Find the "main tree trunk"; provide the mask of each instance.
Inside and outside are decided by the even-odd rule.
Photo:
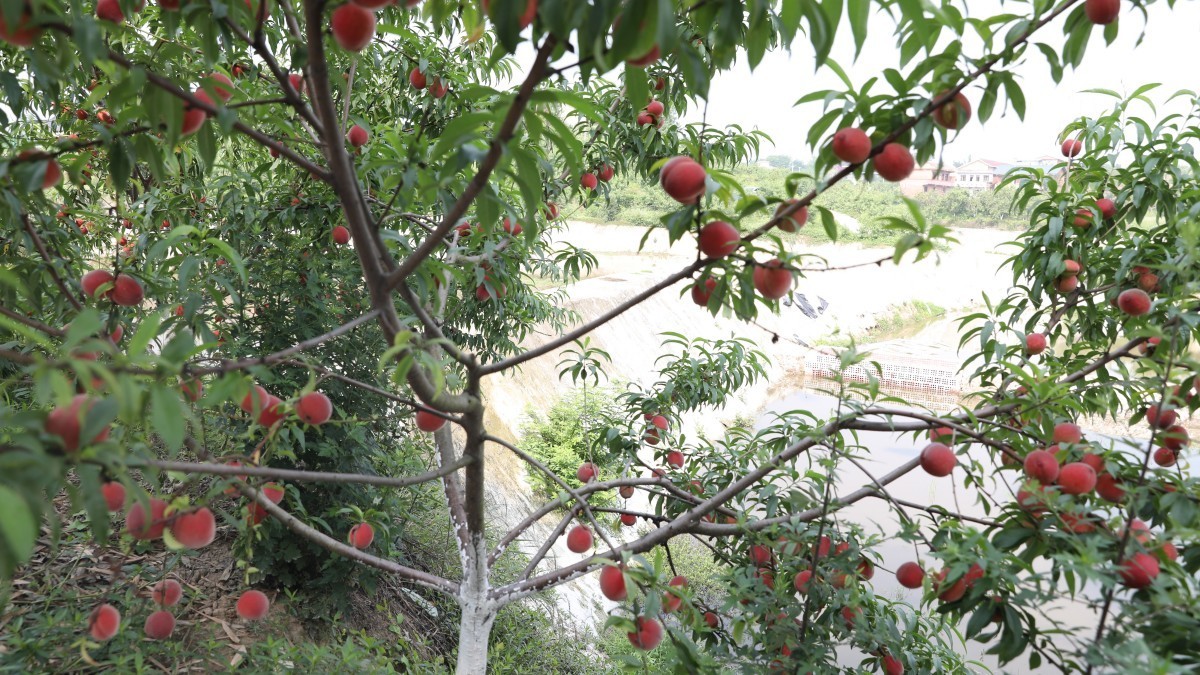
[[[482,534],[472,533],[471,538],[471,549],[465,559],[467,563],[459,600],[462,612],[457,666],[456,675],[485,675],[487,670],[489,637],[499,606],[487,597],[489,592],[486,542]]]

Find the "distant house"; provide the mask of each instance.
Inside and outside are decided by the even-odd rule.
[[[956,186],[954,169],[943,166],[939,166],[935,163],[928,163],[915,169],[909,177],[900,182],[899,186],[902,194],[906,196],[913,196],[926,192],[945,192]]]
[[[1005,173],[1014,167],[1008,163],[984,159],[976,159],[957,168],[955,179],[955,186],[971,190],[993,189],[1002,179]]]
[[[909,177],[900,182],[899,188],[904,196],[911,196],[928,192],[946,192],[954,188],[961,188],[974,191],[993,189],[999,184],[1007,172],[1017,167],[1037,168],[1052,173],[1055,166],[1061,164],[1063,159],[1047,155],[1038,158],[1011,163],[985,159],[973,160],[956,168],[940,167],[935,163],[928,163],[915,169]]]

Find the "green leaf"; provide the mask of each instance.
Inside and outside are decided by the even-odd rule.
[[[1005,79],[1004,84],[1006,94],[1014,110],[1020,119],[1023,120],[1026,112],[1026,101],[1022,90],[1014,78],[1010,77]]]
[[[248,278],[244,262],[240,255],[227,243],[215,237],[210,237],[205,239],[206,242],[220,251],[237,272],[243,283],[248,283]]]
[[[974,637],[980,633],[990,622],[995,610],[991,602],[985,602],[976,608],[967,625],[965,633],[965,637],[969,639]]]
[[[36,520],[28,504],[22,496],[7,486],[0,484],[0,512],[3,516],[0,520],[0,531],[9,550],[19,565],[27,560],[33,551],[38,529]]]
[[[184,422],[186,418],[186,412],[182,404],[178,393],[171,389],[158,385],[151,388],[150,418],[154,431],[159,434],[168,450],[173,452],[178,450],[182,445],[185,433]]]
[[[847,0],[846,11],[855,45],[855,61],[860,54],[867,35],[867,24],[870,14],[871,4],[870,0]]]
[[[132,165],[135,159],[129,155],[134,149],[122,139],[114,143],[109,152],[109,158],[110,170],[114,183],[118,190],[125,190],[128,180],[132,172]]]
[[[431,160],[439,159],[468,142],[481,136],[479,130],[495,117],[494,113],[487,111],[462,114],[448,123],[430,155]]]
[[[81,65],[89,68],[93,62],[101,58],[105,52],[105,45],[97,22],[89,15],[78,13],[73,13],[75,19],[72,26],[73,31],[70,40],[79,50]]]
[[[836,242],[838,233],[837,224],[831,211],[826,208],[814,205],[820,216],[823,228],[826,234],[832,242]]]
[[[203,124],[196,133],[197,145],[202,161],[205,166],[206,172],[212,168],[216,157],[217,147],[215,132],[212,124]]]
[[[144,353],[151,340],[157,335],[162,319],[161,315],[157,313],[147,313],[141,320],[137,330],[128,343],[125,351],[132,357],[138,356]]]
[[[602,110],[589,100],[575,92],[551,89],[535,91],[530,98],[531,103],[567,104],[577,113],[594,122],[601,122],[605,120],[606,116]]]

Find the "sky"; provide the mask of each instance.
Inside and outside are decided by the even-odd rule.
[[[1058,153],[1056,139],[1064,126],[1081,115],[1093,115],[1108,109],[1113,99],[1083,91],[1100,87],[1128,93],[1145,83],[1160,82],[1156,100],[1161,101],[1179,89],[1200,90],[1200,71],[1195,65],[1194,50],[1200,34],[1200,2],[1179,2],[1173,10],[1160,1],[1148,8],[1148,21],[1124,2],[1119,36],[1110,47],[1105,45],[1100,29],[1094,30],[1081,66],[1076,71],[1066,70],[1062,82],[1055,85],[1041,52],[1030,51],[1016,71],[1028,104],[1024,123],[1011,110],[1003,115],[999,104],[985,127],[973,119],[947,147],[943,156],[948,161],[982,158],[1011,161]],[[786,154],[799,159],[812,156],[805,139],[809,127],[822,115],[820,102],[795,107],[794,102],[810,91],[829,88],[845,88],[831,71],[814,72],[813,51],[805,36],[798,36],[792,53],[780,51],[769,54],[752,73],[744,62],[714,78],[706,117],[711,125],[737,124],[764,131],[774,139],[775,149],[764,146],[761,155]],[[867,41],[856,63],[853,59],[853,44],[844,20],[832,55],[857,86],[899,62],[892,19],[878,14],[869,23]],[[1063,43],[1062,16],[1038,33],[1048,45]],[[999,13],[1000,4],[994,0],[970,0],[970,8],[985,14]],[[977,108],[982,89],[974,85],[965,91],[973,106]],[[699,107],[683,117],[686,122],[700,121]],[[1020,12],[1025,7],[1008,2],[1005,11]],[[967,43],[968,53],[975,57],[981,52]],[[1141,45],[1134,46],[1143,28],[1146,33]],[[882,92],[891,89],[884,83],[873,90]]]

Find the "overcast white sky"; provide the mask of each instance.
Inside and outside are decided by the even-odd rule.
[[[1200,71],[1194,54],[1200,40],[1200,2],[1179,2],[1173,11],[1160,1],[1149,8],[1147,23],[1124,2],[1120,35],[1111,46],[1105,46],[1100,29],[1095,29],[1080,69],[1066,72],[1060,85],[1053,82],[1041,52],[1031,51],[1017,72],[1028,104],[1024,123],[1011,111],[1001,117],[999,104],[985,128],[974,119],[944,151],[948,161],[982,157],[1000,160],[1014,160],[1058,153],[1055,141],[1060,130],[1073,119],[1105,110],[1114,99],[1081,92],[1098,86],[1126,93],[1149,81],[1164,84],[1156,91],[1159,102],[1179,89],[1200,90]],[[820,103],[792,106],[803,94],[817,89],[842,88],[837,77],[826,69],[815,74],[812,49],[804,36],[797,37],[792,54],[782,51],[769,54],[752,73],[744,63],[715,79],[708,102],[708,123],[720,125],[737,123],[762,130],[774,138],[776,149],[763,148],[763,156],[776,153],[802,157],[812,156],[804,136],[823,111]],[[857,86],[899,62],[892,19],[882,15],[872,18],[865,47],[857,62],[852,64],[853,44],[847,27],[843,22],[844,36],[832,54]],[[1051,45],[1063,43],[1062,17],[1043,29],[1041,41]],[[985,14],[999,12],[996,0],[971,0],[970,7]],[[972,86],[966,93],[976,108],[982,89]],[[699,109],[686,115],[685,121],[699,121]],[[1008,3],[1006,11],[1021,12],[1028,8]],[[1144,27],[1146,35],[1141,44],[1133,48]],[[875,91],[890,90],[884,82]],[[977,47],[970,55],[980,55]]]
[[[1054,84],[1042,53],[1031,49],[1024,64],[1016,70],[1028,104],[1024,123],[1010,111],[1003,115],[1000,105],[984,128],[975,118],[944,151],[946,161],[985,158],[1007,161],[1058,153],[1056,139],[1063,126],[1081,115],[1094,115],[1108,108],[1113,99],[1082,91],[1100,87],[1128,93],[1144,83],[1158,82],[1164,85],[1151,94],[1158,102],[1180,89],[1200,90],[1200,74],[1195,53],[1200,44],[1200,2],[1179,2],[1172,11],[1161,0],[1150,7],[1148,23],[1127,3],[1123,3],[1119,38],[1110,46],[1105,46],[1100,29],[1094,29],[1083,64],[1076,71],[1067,70],[1061,83]],[[812,155],[804,140],[809,128],[822,114],[821,103],[794,106],[794,102],[810,91],[843,86],[831,71],[814,72],[813,51],[803,34],[794,43],[792,52],[771,52],[752,73],[743,62],[714,80],[709,98],[708,123],[721,126],[734,123],[764,131],[774,139],[776,148],[764,146],[762,156],[778,153],[804,159]],[[844,18],[832,57],[843,66],[856,86],[899,62],[893,21],[885,15],[877,15],[869,23],[867,42],[857,62],[853,61],[853,44]],[[1029,8],[1023,3],[1008,3],[1002,7],[999,0],[970,0],[969,7],[981,16],[1003,12],[1024,13]],[[1063,42],[1062,17],[1040,31],[1040,40],[1054,46]],[[522,67],[530,64],[532,52],[527,41],[517,55]],[[974,86],[966,92],[976,109],[982,90]],[[685,116],[683,121],[700,121],[699,106]],[[979,56],[979,45],[966,45],[970,56]],[[1144,28],[1145,36],[1141,44],[1133,48]],[[889,90],[885,82],[874,89],[881,92]]]

